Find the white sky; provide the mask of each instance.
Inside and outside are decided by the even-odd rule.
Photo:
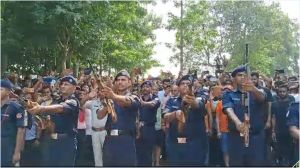
[[[156,36],[156,40],[157,44],[154,48],[155,53],[153,56],[153,58],[159,61],[162,66],[163,67],[156,67],[151,69],[147,71],[147,75],[151,75],[155,77],[159,75],[160,74],[160,70],[173,72],[172,73],[175,75],[177,75],[179,71],[179,66],[177,67],[176,68],[174,64],[170,63],[169,58],[174,54],[171,49],[167,48],[164,43],[174,43],[175,41],[175,31],[169,31],[163,28],[162,29],[158,29],[153,32]],[[158,3],[154,6],[151,5],[147,6],[148,10],[153,12],[155,14],[160,17],[162,17],[162,22],[163,24],[167,24],[168,18],[168,12],[172,12],[174,14],[179,16],[180,12],[180,10],[174,7],[173,2],[171,1],[164,3],[163,4],[161,0],[155,2]],[[297,20],[299,24],[300,18],[300,0],[266,0],[264,1],[268,4],[274,2],[279,2],[282,10],[285,13],[292,19],[297,19]]]

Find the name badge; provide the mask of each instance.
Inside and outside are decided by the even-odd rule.
[[[110,132],[111,137],[112,136],[118,136],[118,130],[116,129],[112,130]]]
[[[185,144],[186,142],[186,138],[185,138],[179,137],[181,138],[177,138],[178,143],[181,144]]]

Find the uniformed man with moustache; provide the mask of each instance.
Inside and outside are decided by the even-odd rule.
[[[246,80],[246,66],[239,66],[233,71],[231,75],[233,78],[233,89],[225,93],[223,97],[223,111],[228,114],[229,120],[229,131],[228,135],[229,149],[229,166],[261,166],[264,162],[264,147],[265,143],[264,140],[265,136],[264,127],[265,126],[264,119],[264,104],[266,100],[266,95],[263,89],[258,89],[250,80]],[[244,123],[246,110],[246,106],[243,105],[243,95],[247,92],[249,92],[250,110],[250,121],[249,146],[247,147],[241,134],[244,134],[244,131],[247,125]]]
[[[105,87],[100,91],[101,97],[103,96],[111,100],[112,98],[115,111],[117,116],[117,120],[113,123],[112,116],[108,111],[107,107],[102,108],[97,111],[98,119],[103,119],[108,113],[108,118],[106,124],[107,136],[106,136],[103,148],[103,166],[136,166],[136,148],[135,144],[136,126],[136,118],[140,105],[140,101],[138,97],[130,93],[131,79],[129,74],[126,70],[122,70],[115,76],[114,82],[116,93],[109,87]]]
[[[43,150],[44,153],[42,162],[43,166],[74,166],[75,162],[75,157],[77,146],[77,141],[76,137],[77,131],[77,123],[79,111],[79,103],[77,99],[74,94],[76,89],[77,81],[73,76],[68,75],[60,79],[60,91],[61,95],[60,99],[55,102],[51,105],[41,106],[37,104],[32,108],[28,110],[30,113],[35,114],[46,113],[50,115],[51,120],[55,126],[54,132],[49,135],[45,135],[45,139],[48,143]]]

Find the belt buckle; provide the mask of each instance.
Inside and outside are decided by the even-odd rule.
[[[119,134],[119,133],[118,129],[114,129],[110,131],[110,135],[113,136],[118,136]]]
[[[184,137],[178,137],[177,140],[178,143],[181,144],[185,144],[186,142],[186,138]]]
[[[51,136],[51,138],[57,140],[58,138],[58,134],[56,133],[52,133]]]

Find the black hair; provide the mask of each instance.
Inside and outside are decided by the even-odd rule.
[[[172,82],[171,81],[170,79],[163,79],[162,83],[168,82]]]
[[[255,77],[259,78],[259,73],[257,72],[252,72],[251,74],[251,78],[253,76],[257,76]]]
[[[288,86],[286,84],[282,84],[278,86],[278,90],[280,88],[286,88],[284,89],[288,90]]]

